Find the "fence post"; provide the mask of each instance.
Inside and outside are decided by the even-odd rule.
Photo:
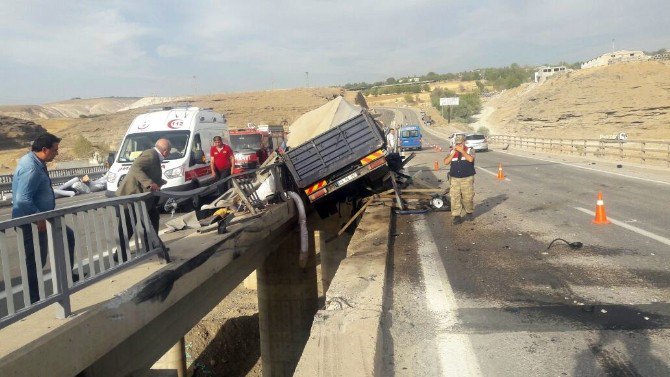
[[[619,141],[619,156],[620,160],[623,160],[623,142],[621,141]]]
[[[54,293],[58,295],[58,300],[56,304],[56,317],[61,319],[65,318],[71,314],[71,308],[69,290],[67,282],[67,277],[66,246],[63,241],[64,226],[61,215],[57,217],[46,219],[47,227],[48,246],[49,256],[51,260],[52,278]]]
[[[667,143],[668,150],[667,155],[667,160],[666,160],[669,167],[670,165],[670,143]]]
[[[645,148],[646,142],[642,141],[641,144],[641,157],[642,163],[646,163],[646,152]]]

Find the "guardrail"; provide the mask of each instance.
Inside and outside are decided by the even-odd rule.
[[[71,294],[119,270],[121,266],[129,266],[160,252],[164,252],[161,242],[150,222],[146,203],[154,198],[152,192],[97,201],[87,204],[59,209],[6,221],[0,223],[0,257],[4,305],[0,307],[0,329],[44,307],[57,303],[57,317],[64,318],[71,314],[70,301]],[[46,267],[47,256],[50,263]]]
[[[73,178],[85,175],[92,175],[103,174],[108,170],[102,165],[97,166],[83,167],[77,168],[59,169],[49,170],[48,173],[52,181],[52,184],[57,185],[64,183]],[[13,179],[13,174],[9,174],[5,175],[0,175],[0,191],[9,192],[10,193]]]
[[[100,280],[134,265],[155,254],[161,254],[164,260],[169,261],[169,257],[149,218],[147,206],[154,205],[156,197],[161,196],[171,198],[178,202],[213,193],[222,185],[232,182],[232,188],[229,192],[240,196],[240,208],[256,213],[264,207],[264,202],[257,196],[258,182],[253,182],[252,177],[255,173],[268,172],[276,192],[283,193],[285,188],[291,187],[285,165],[274,164],[231,176],[212,185],[182,192],[163,191],[99,200],[86,204],[69,207],[0,222],[0,329],[25,317],[38,310],[55,303],[57,318],[64,318],[71,314],[70,295]]]
[[[513,147],[533,150],[553,152],[583,156],[590,156],[622,160],[635,160],[645,163],[655,163],[670,166],[670,142],[663,141],[630,140],[624,141],[596,139],[543,138],[523,137],[504,135],[490,135],[488,138],[489,142],[497,144],[507,144]]]

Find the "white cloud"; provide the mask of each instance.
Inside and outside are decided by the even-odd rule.
[[[419,74],[429,71],[444,72],[512,63],[529,64],[587,59],[607,49],[613,37],[620,48],[651,49],[670,46],[670,27],[663,16],[670,11],[670,1],[648,0],[644,5],[625,1],[596,2],[569,0],[559,2],[518,0],[469,2],[457,1],[406,1],[255,0],[242,2],[214,1],[185,4],[171,0],[140,2],[121,0],[103,3],[83,2],[58,3],[46,1],[8,2],[0,9],[0,41],[0,72],[19,67],[21,72],[32,71],[37,78],[50,74],[81,81],[78,87],[91,86],[98,95],[115,94],[108,91],[124,89],[129,92],[160,92],[167,95],[178,95],[189,88],[188,78],[197,74],[201,90],[209,92],[259,89],[272,81],[281,86],[296,86],[304,84],[304,72],[309,70],[313,85],[377,80],[392,76]],[[49,83],[30,83],[27,78],[0,90],[0,102],[11,92],[23,98],[50,92]],[[171,85],[165,85],[166,77],[170,77]]]

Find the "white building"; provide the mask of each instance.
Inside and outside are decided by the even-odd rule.
[[[544,66],[538,68],[534,75],[534,81],[537,83],[545,80],[549,77],[558,74],[567,72],[572,70],[568,69],[564,66],[558,66],[552,67]]]
[[[620,63],[635,61],[643,61],[650,59],[641,51],[632,51],[622,50],[618,51],[604,54],[601,56],[588,61],[582,64],[581,67],[583,69],[596,67],[603,66]]]

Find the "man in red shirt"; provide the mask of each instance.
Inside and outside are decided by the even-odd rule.
[[[211,162],[211,171],[216,181],[223,179],[231,175],[234,167],[234,154],[230,146],[224,144],[220,136],[216,136],[212,139],[214,144],[210,150]],[[221,194],[228,190],[229,184],[225,184],[219,185],[219,194]]]

